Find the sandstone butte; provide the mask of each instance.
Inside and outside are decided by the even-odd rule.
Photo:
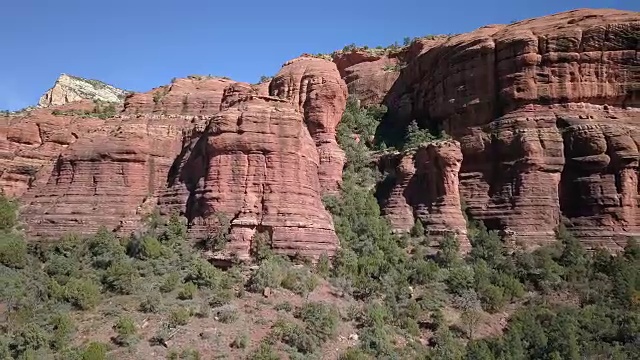
[[[321,194],[337,191],[345,158],[335,139],[335,130],[345,106],[347,92],[367,104],[383,103],[390,109],[378,132],[389,140],[401,133],[412,119],[434,130],[445,130],[453,139],[423,146],[411,152],[377,155],[377,168],[391,175],[377,187],[382,210],[397,231],[407,231],[419,218],[432,234],[456,231],[467,248],[466,221],[461,208],[463,203],[472,217],[484,221],[488,227],[512,234],[525,248],[553,240],[553,228],[564,219],[586,245],[618,249],[626,236],[639,235],[638,178],[640,107],[640,13],[611,10],[578,10],[505,25],[490,25],[466,34],[419,39],[408,46],[390,51],[337,51],[331,61],[305,56],[287,62],[270,83],[252,85],[214,77],[190,77],[144,93],[129,94],[117,107],[117,115],[108,118],[82,117],[72,110],[92,110],[93,102],[81,100],[4,117],[0,125],[0,185],[6,194],[20,198],[27,232],[34,237],[53,238],[66,232],[91,233],[101,225],[126,232],[139,228],[141,216],[158,207],[163,213],[178,211],[187,218],[194,238],[216,225],[215,213],[224,213],[231,221],[232,240],[227,250],[246,258],[254,232],[268,233],[277,252],[310,256],[333,252],[339,246],[331,218],[320,201]]]
[[[231,220],[231,241],[226,249],[242,258],[249,257],[250,242],[255,232],[269,233],[273,248],[282,253],[316,257],[324,253],[332,254],[339,246],[331,217],[321,202],[321,180],[326,172],[340,178],[344,157],[338,152],[338,170],[321,170],[320,149],[335,143],[335,127],[341,116],[346,98],[346,89],[333,62],[307,58],[284,65],[279,78],[298,89],[309,87],[310,95],[321,94],[301,105],[295,96],[269,97],[265,85],[251,85],[213,77],[188,77],[145,93],[131,94],[117,106],[117,115],[103,119],[80,114],[94,108],[93,102],[85,100],[4,117],[0,130],[1,168],[0,184],[6,195],[21,197],[21,213],[28,233],[33,237],[54,239],[65,233],[92,233],[101,226],[127,233],[140,228],[142,217],[157,208],[167,214],[176,210],[186,217],[194,237],[202,236],[216,224],[217,214],[223,214]],[[288,67],[308,63],[312,64],[301,79]],[[331,163],[326,153],[322,164]]]

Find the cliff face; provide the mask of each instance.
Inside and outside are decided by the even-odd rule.
[[[92,113],[94,102],[75,102],[54,108],[40,109],[17,116],[6,117],[0,132],[0,146],[2,150],[0,183],[7,194],[21,197],[23,204],[21,214],[31,237],[55,238],[65,233],[93,233],[101,226],[127,233],[138,228],[143,217],[157,207],[164,213],[177,211],[188,218],[192,238],[200,239],[213,229],[219,213],[231,219],[231,241],[221,257],[226,258],[234,254],[247,259],[253,233],[268,232],[275,252],[318,256],[324,252],[332,254],[339,244],[331,218],[320,201],[319,154],[309,129],[317,130],[318,114],[330,114],[329,124],[341,115],[340,105],[316,100],[300,107],[285,100],[257,95],[266,88],[219,78],[192,78],[174,80],[172,84],[143,93],[129,95],[113,117]],[[313,91],[329,97],[334,86],[326,90],[322,83],[315,83]],[[330,143],[329,135],[319,135],[320,139]]]
[[[363,51],[337,52],[332,61],[305,56],[287,62],[269,84],[252,85],[223,78],[192,76],[144,93],[128,94],[105,84],[63,75],[34,111],[0,117],[0,186],[5,194],[22,198],[22,212],[29,234],[48,239],[69,231],[89,234],[102,225],[124,232],[138,228],[141,217],[157,207],[164,213],[178,211],[188,219],[192,238],[203,238],[216,222],[213,214],[224,213],[231,221],[231,242],[227,250],[246,258],[255,232],[270,233],[273,247],[282,253],[312,256],[335,251],[338,245],[331,219],[320,202],[320,195],[338,191],[345,157],[334,136],[349,93],[361,98],[363,104],[384,103],[390,110],[377,132],[388,139],[398,138],[412,119],[433,130],[445,130],[455,141],[438,142],[407,153],[386,154],[379,159],[379,169],[391,175],[377,189],[383,211],[396,230],[407,231],[419,218],[431,234],[458,233],[464,247],[468,246],[462,202],[474,218],[484,220],[489,229],[501,229],[513,234],[525,247],[553,241],[553,228],[566,216],[574,232],[589,246],[602,245],[616,250],[625,236],[640,235],[638,167],[640,136],[640,14],[611,10],[578,10],[506,25],[490,25],[467,34],[421,39],[404,48],[383,52]],[[114,101],[115,108],[105,113],[90,100]]]
[[[442,141],[422,146],[415,150],[401,153],[390,153],[382,155],[378,161],[380,171],[388,175],[379,187],[377,195],[381,204],[382,213],[389,219],[393,228],[398,231],[408,232],[414,225],[416,220],[420,220],[428,233],[433,238],[440,238],[447,233],[455,234],[459,241],[462,250],[468,250],[470,246],[467,236],[466,223],[462,210],[459,188],[459,172],[463,158],[460,149],[460,144],[455,141]]]
[[[128,93],[127,91],[113,87],[98,80],[86,79],[65,74],[61,74],[55,83],[53,87],[43,94],[38,103],[39,107],[57,106],[83,100],[98,100],[108,102],[121,102]]]
[[[362,48],[338,51],[333,54],[333,61],[336,65],[340,74],[347,85],[349,94],[359,99],[363,106],[382,103],[388,92],[399,77],[401,70],[418,56],[429,49],[445,42],[449,36],[431,36],[423,38],[416,39],[409,45],[401,48],[379,49]]]
[[[485,221],[490,228],[512,230],[524,244],[539,244],[553,239],[553,229],[564,215],[573,223],[573,230],[589,245],[601,244],[613,248],[619,247],[616,237],[637,234],[638,185],[637,180],[638,142],[637,133],[640,122],[639,57],[640,14],[611,10],[577,10],[508,25],[487,26],[470,33],[452,37],[420,54],[404,68],[383,101],[391,111],[379,130],[383,134],[401,131],[412,118],[433,129],[444,130],[460,142],[463,158],[460,173],[460,192],[474,217]]]
[[[337,126],[345,109],[347,97],[347,88],[336,67],[331,61],[310,57],[299,57],[286,63],[272,81],[269,87],[270,95],[286,99],[304,114],[305,121],[311,135],[315,142],[319,157],[319,173],[321,189],[327,193],[336,193],[342,180],[342,170],[345,160],[344,153],[337,143],[335,135]]]
[[[278,252],[293,255],[297,253],[306,256],[317,257],[324,252],[331,254],[337,249],[338,241],[334,231],[331,217],[324,208],[320,199],[320,185],[318,173],[319,161],[318,152],[304,121],[303,115],[285,100],[251,94],[247,88],[248,95],[240,95],[235,91],[228,91],[237,96],[235,100],[224,101],[226,108],[210,120],[201,132],[193,134],[191,140],[176,162],[175,172],[170,173],[170,182],[176,193],[186,194],[186,215],[194,231],[203,234],[219,220],[213,214],[224,214],[231,222],[231,240],[224,251],[234,253],[242,259],[249,257],[252,239],[257,232],[270,234],[272,248]]]

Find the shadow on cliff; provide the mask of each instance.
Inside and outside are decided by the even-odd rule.
[[[195,218],[203,215],[204,209],[200,192],[200,186],[204,179],[207,173],[208,166],[206,129],[200,132],[195,132],[187,139],[183,139],[183,147],[180,154],[175,159],[169,171],[167,178],[167,187],[180,191],[181,186],[188,191],[188,195],[185,207],[179,211],[188,219],[188,224],[192,224]]]

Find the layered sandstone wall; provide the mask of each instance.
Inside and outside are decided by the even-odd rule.
[[[231,240],[223,253],[215,256],[227,257],[233,253],[243,260],[250,256],[251,243],[256,232],[269,233],[272,248],[279,253],[317,257],[323,253],[332,254],[337,249],[338,243],[331,217],[322,205],[320,184],[318,172],[319,164],[318,152],[301,113],[286,100],[252,94],[239,95],[236,89],[227,92],[236,99],[223,101],[226,108],[212,119],[200,135],[192,138],[178,160],[179,166],[172,186],[187,194],[186,215],[194,231],[206,234],[207,228],[216,226],[217,219],[213,214],[224,214],[231,222]]]
[[[303,81],[312,83],[308,101],[294,106],[292,101],[258,95],[266,91],[265,87],[216,78],[199,78],[177,79],[167,86],[128,96],[116,115],[108,118],[83,113],[94,108],[93,102],[75,102],[62,107],[36,110],[21,116],[5,117],[0,130],[0,183],[7,194],[20,197],[24,205],[21,212],[28,233],[33,237],[54,239],[66,233],[92,234],[102,225],[125,234],[140,228],[143,217],[157,207],[166,214],[176,211],[188,218],[190,237],[198,241],[214,230],[218,215],[223,214],[231,220],[231,241],[225,251],[215,255],[227,259],[233,254],[247,259],[255,232],[267,232],[272,248],[278,253],[316,257],[324,253],[333,254],[339,245],[332,220],[321,201],[319,148],[325,150],[343,109],[338,108],[346,97],[339,84],[331,83],[326,86],[313,70]],[[316,141],[310,136],[310,129],[316,130]]]
[[[640,122],[638,87],[640,59],[637,54],[640,29],[640,14],[613,10],[577,10],[507,25],[486,26],[470,33],[453,37],[419,55],[405,67],[383,101],[391,111],[379,131],[388,134],[403,128],[413,119],[434,130],[444,130],[460,142],[463,158],[460,174],[460,192],[474,217],[485,221],[490,228],[512,230],[523,243],[537,244],[553,240],[553,229],[564,215],[573,223],[573,230],[590,245],[603,244],[611,248],[620,247],[616,236],[637,235],[636,210],[638,206],[636,133]]]
[[[348,95],[346,85],[340,76],[335,64],[327,60],[307,56],[303,56],[285,63],[280,71],[272,80],[269,87],[270,95],[286,99],[296,108],[303,113],[305,122],[318,150],[319,160],[319,173],[321,189],[326,193],[336,193],[342,180],[342,171],[345,161],[345,154],[336,142],[336,128],[341,118],[345,108]]]
[[[397,231],[408,232],[414,225],[416,220],[420,220],[425,228],[428,235],[436,239],[441,238],[448,233],[454,234],[460,242],[461,249],[468,250],[470,246],[467,236],[466,221],[462,212],[462,207],[459,189],[459,172],[462,161],[462,155],[459,143],[451,140],[425,144],[414,150],[402,152],[389,153],[381,156],[378,162],[381,171],[387,174],[387,178],[378,189],[378,196],[381,206],[382,214],[389,219],[393,229]]]

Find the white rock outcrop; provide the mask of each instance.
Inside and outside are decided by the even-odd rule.
[[[89,100],[97,100],[109,102],[121,102],[128,93],[126,90],[119,89],[97,80],[86,79],[65,74],[61,74],[52,88],[47,91],[40,99],[38,103],[38,107],[43,107],[63,105],[71,102],[88,99]]]

